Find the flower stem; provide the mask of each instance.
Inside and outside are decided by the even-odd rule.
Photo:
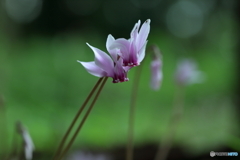
[[[98,97],[101,92],[102,89],[105,84],[105,81],[106,83],[108,77],[105,77],[105,78],[102,83],[93,100],[91,104],[90,105],[90,106],[82,120],[75,132],[73,136],[70,141],[66,147],[63,151],[61,155],[59,156],[59,160],[61,160],[70,148],[76,138],[82,127],[87,118],[91,111]]]
[[[56,160],[57,158],[60,154],[61,153],[65,143],[71,131],[80,115],[90,99],[96,90],[103,79],[104,78],[100,78],[95,85],[92,90],[89,94],[85,101],[84,102],[81,107],[78,111],[72,122],[69,127],[67,131],[62,139],[58,148],[54,156],[53,160]]]
[[[126,160],[133,160],[133,151],[134,145],[133,140],[134,142],[134,127],[135,111],[136,101],[138,90],[139,82],[143,64],[139,66],[135,73],[133,82],[134,82],[133,84],[131,96],[130,109],[129,117],[128,128],[128,139],[126,155]]]
[[[8,150],[6,149],[8,148],[7,143],[6,141],[8,137],[7,130],[7,120],[6,109],[4,103],[4,99],[2,95],[0,93],[0,136],[1,142],[0,147],[2,148],[2,152],[3,154],[0,158],[6,159]]]
[[[171,114],[170,120],[169,127],[165,135],[163,138],[162,142],[160,142],[159,148],[157,154],[155,158],[155,160],[165,160],[167,157],[172,146],[172,143],[179,124],[181,120],[184,108],[184,89],[182,85],[181,87],[177,88],[177,90],[175,94],[174,107],[172,111],[172,116]]]

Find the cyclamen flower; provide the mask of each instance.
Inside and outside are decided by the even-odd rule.
[[[196,62],[190,59],[185,59],[179,62],[175,76],[175,81],[176,79],[177,84],[182,85],[186,85],[196,83],[201,83],[203,81],[204,77],[204,76],[203,72],[202,72],[197,69],[197,65]]]
[[[127,72],[129,68],[125,67],[123,67],[123,60],[122,58],[118,56],[119,49],[110,49],[109,46],[110,45],[113,43],[114,39],[110,34],[107,39],[106,47],[111,56],[111,57],[106,53],[97,48],[96,48],[92,46],[87,43],[87,44],[93,51],[95,55],[95,60],[91,62],[87,62],[77,61],[82,64],[85,69],[91,74],[98,77],[112,77],[113,79],[113,83],[115,83],[127,81],[129,80],[127,77]]]
[[[152,45],[153,53],[153,59],[150,65],[151,69],[151,78],[150,85],[152,89],[157,90],[159,89],[163,78],[162,67],[162,58],[161,53],[158,47],[154,45],[153,47]]]
[[[142,26],[140,30],[139,31],[140,25],[140,19],[135,25],[130,35],[130,39],[126,40],[128,39],[120,38],[115,40],[110,47],[111,49],[118,48],[120,51],[119,55],[123,60],[123,65],[126,66],[132,67],[140,65],[141,61],[144,59],[145,55],[145,51],[147,42],[147,38],[150,31],[150,19],[149,19],[145,21],[145,22]]]

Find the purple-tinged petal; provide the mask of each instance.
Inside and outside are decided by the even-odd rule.
[[[119,53],[122,58],[124,59],[129,57],[130,42],[127,40],[123,38],[118,38],[120,39],[116,39],[112,45],[111,44],[110,49],[112,49],[116,48],[120,49],[120,53]]]
[[[142,47],[138,54],[138,63],[140,64],[142,60],[143,60],[145,56],[145,52],[147,43],[147,40],[144,45]]]
[[[110,49],[111,51],[110,47],[115,40],[115,39],[110,33],[107,38],[106,47],[109,53]]]
[[[97,77],[103,77],[107,76],[107,73],[97,66],[94,61],[90,62],[86,62],[76,61],[80,63],[81,63],[86,70],[91,74]]]
[[[87,43],[87,44],[93,51],[95,55],[95,64],[101,68],[109,74],[112,74],[112,71],[114,67],[114,64],[111,58],[104,52],[99,49],[92,46]]]
[[[124,59],[124,65],[131,66],[136,66],[140,64],[138,64],[138,60],[137,57],[138,59],[138,55],[137,52],[138,54],[138,49],[137,49],[135,44],[133,40],[130,45],[129,52],[129,57],[128,59]]]
[[[145,21],[140,30],[138,35],[136,44],[139,49],[142,48],[142,47],[147,39],[148,35],[150,31],[150,24],[151,20],[149,19]]]
[[[116,63],[114,69],[114,76],[112,77],[113,79],[113,83],[124,82],[129,80],[127,77],[127,73],[124,69],[122,65],[123,65],[123,60],[120,58]]]
[[[151,80],[150,85],[152,89],[157,90],[160,88],[160,85],[162,81],[163,76],[162,71],[162,63],[160,59],[158,58],[157,58],[151,62]]]
[[[106,46],[107,49],[111,56],[114,61],[115,62],[116,62],[118,57],[118,53],[120,53],[120,50],[117,48],[111,48],[111,46],[115,41],[114,37],[110,34],[109,34],[107,39]]]
[[[138,34],[139,29],[141,22],[139,19],[138,23],[136,23],[132,30],[130,35],[131,39],[136,39]]]

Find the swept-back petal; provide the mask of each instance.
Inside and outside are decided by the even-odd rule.
[[[127,41],[129,40],[122,38],[118,38],[120,39],[116,39],[112,45],[111,44],[110,49],[112,49],[116,48],[120,49],[120,56],[124,57],[122,58],[127,58],[129,57],[130,41]]]
[[[136,44],[139,49],[142,48],[142,47],[147,39],[148,35],[150,31],[150,21],[151,23],[150,19],[147,19],[142,26],[139,32],[137,39],[137,44]]]
[[[119,51],[119,49],[115,48],[110,48],[113,43],[114,43],[115,39],[111,34],[109,34],[107,39],[106,46],[107,50],[110,54],[114,62],[118,61],[117,60],[118,55]]]
[[[110,48],[110,47],[115,40],[115,39],[110,33],[107,38],[106,47],[109,53],[111,49]]]
[[[138,38],[137,37],[137,36],[141,22],[139,19],[138,23],[135,24],[130,34],[130,37],[134,39]]]
[[[87,43],[87,44],[93,51],[95,55],[95,64],[101,68],[109,74],[111,74],[114,67],[114,64],[112,60],[109,55],[108,55],[104,52],[99,49],[92,46]]]
[[[138,54],[138,63],[142,63],[140,62],[144,59],[145,55],[146,46],[148,41],[147,40],[140,50]]]
[[[103,77],[107,75],[107,73],[105,72],[100,68],[96,65],[94,61],[90,62],[86,62],[76,61],[80,63],[81,63],[86,70],[91,74],[98,77]]]

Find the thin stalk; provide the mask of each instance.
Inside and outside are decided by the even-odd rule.
[[[4,99],[2,95],[0,93],[0,136],[1,142],[0,147],[2,148],[2,152],[3,154],[0,158],[6,159],[7,157],[8,150],[7,141],[8,137],[7,130],[7,118],[6,109],[4,103]]]
[[[163,136],[164,139],[160,143],[159,147],[155,160],[165,160],[167,157],[172,146],[172,143],[179,124],[181,120],[184,108],[184,89],[182,85],[181,87],[177,88],[177,90],[175,94],[174,107],[172,111],[172,116],[171,114],[170,120],[169,127],[165,135],[166,136]]]
[[[20,153],[19,148],[20,148],[19,145],[19,141],[18,143],[19,139],[17,133],[16,128],[13,129],[15,129],[12,136],[13,136],[11,142],[12,140],[11,145],[10,152],[8,156],[7,155],[6,160],[9,160],[18,158]]]
[[[134,142],[133,144],[134,138],[134,123],[135,115],[136,101],[138,90],[138,89],[142,67],[143,64],[139,66],[135,73],[133,83],[132,91],[131,95],[130,110],[129,116],[128,129],[128,139],[126,155],[126,160],[132,160],[133,158],[133,150]]]
[[[93,100],[90,106],[82,120],[75,132],[73,136],[70,141],[66,147],[63,151],[61,155],[59,156],[59,160],[61,160],[70,148],[76,138],[82,127],[87,118],[91,111],[98,97],[101,92],[102,89],[105,84],[105,81],[106,83],[108,77],[105,77],[105,78],[102,83]]]
[[[67,139],[72,129],[80,115],[90,99],[96,90],[103,79],[104,78],[100,78],[95,85],[92,90],[89,94],[85,101],[84,102],[81,107],[78,111],[72,122],[69,127],[67,131],[62,139],[58,148],[54,156],[53,160],[57,160],[56,159],[62,151],[62,150]]]

